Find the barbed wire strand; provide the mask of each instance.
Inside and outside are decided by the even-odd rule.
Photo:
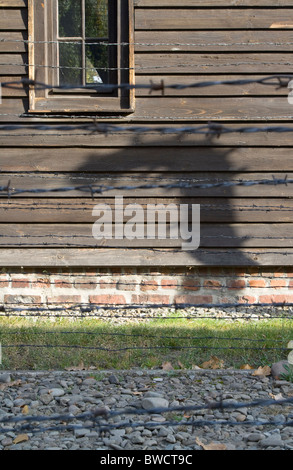
[[[202,405],[195,405],[175,406],[166,408],[162,407],[158,407],[147,410],[133,407],[111,411],[102,407],[89,410],[74,416],[68,413],[39,416],[32,415],[12,416],[6,416],[0,419],[0,424],[9,425],[14,425],[9,428],[0,428],[1,432],[18,431],[28,430],[33,433],[46,432],[53,430],[72,431],[79,428],[94,428],[104,432],[125,427],[135,428],[142,425],[147,426],[156,427],[162,424],[154,421],[149,422],[133,421],[135,417],[147,415],[162,415],[165,413],[183,413],[183,418],[179,421],[171,420],[163,422],[165,426],[188,426],[197,427],[218,425],[233,426],[246,425],[253,426],[257,425],[278,427],[279,426],[292,426],[293,422],[289,417],[286,421],[277,419],[271,420],[250,420],[242,421],[219,419],[212,420],[204,419],[197,420],[192,417],[186,418],[187,413],[194,413],[206,410],[210,412],[217,410],[223,411],[228,411],[245,408],[261,408],[275,406],[292,405],[292,398],[286,398],[278,400],[274,399],[266,399],[247,402],[236,402],[231,403],[220,398],[219,401],[207,401]],[[75,424],[71,425],[65,424],[54,426],[36,426],[41,423],[48,422],[53,422],[72,423],[73,421],[78,422],[83,422],[82,426]],[[131,420],[113,423],[108,422],[113,418],[130,416]]]

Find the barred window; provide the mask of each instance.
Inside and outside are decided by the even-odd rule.
[[[29,25],[29,65],[30,79],[50,85],[47,89],[32,88],[30,95],[30,112],[62,112],[67,113],[92,112],[96,113],[121,112],[133,112],[133,90],[114,85],[134,83],[134,71],[131,65],[133,61],[133,11],[132,0],[47,0],[43,2],[31,0],[29,7],[30,20]]]

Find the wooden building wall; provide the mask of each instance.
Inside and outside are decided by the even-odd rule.
[[[287,102],[288,88],[279,86],[276,80],[276,87],[257,84],[178,89],[167,89],[163,92],[136,89],[135,112],[118,120],[106,121],[124,125],[144,124],[150,127],[148,133],[114,132],[109,134],[81,132],[73,127],[71,131],[34,130],[29,126],[36,123],[56,124],[61,120],[22,117],[28,110],[27,88],[20,86],[16,89],[3,88],[0,109],[0,123],[20,123],[26,125],[17,131],[0,130],[0,187],[10,182],[10,188],[53,188],[95,183],[106,185],[139,185],[147,183],[207,183],[293,177],[292,132],[223,133],[219,138],[191,133],[175,133],[163,134],[157,131],[158,126],[176,128],[214,122],[225,124],[230,127],[249,126],[285,125],[293,130],[293,107]],[[92,199],[88,194],[78,191],[14,195],[2,194],[0,201],[0,266],[116,266],[131,265],[135,266],[250,265],[269,265],[280,266],[292,264],[292,185],[283,185],[221,186],[209,189],[183,188],[171,189],[163,188],[109,191]],[[293,0],[135,0],[135,84],[159,83],[164,80],[165,85],[193,83],[197,81],[254,78],[277,74],[293,74]],[[117,194],[123,195],[126,202],[180,203],[201,204],[201,247],[193,252],[181,250],[181,240],[115,240],[96,246],[97,242],[91,235],[93,221],[92,208],[99,202],[112,203]],[[28,77],[27,25],[27,0],[0,0],[0,82]]]

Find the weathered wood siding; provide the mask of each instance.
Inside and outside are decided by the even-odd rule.
[[[157,132],[158,126],[178,127],[213,122],[225,123],[228,127],[249,126],[285,125],[292,128],[293,106],[287,103],[288,88],[249,83],[249,85],[178,89],[166,89],[163,96],[160,91],[136,90],[135,112],[116,122],[122,125],[141,123],[150,127],[148,133],[115,132],[110,134],[93,134],[74,129],[65,131],[31,129],[30,124],[38,122],[55,123],[59,120],[22,117],[28,110],[28,95],[25,86],[14,89],[3,88],[0,123],[25,123],[27,127],[12,131],[0,130],[0,186],[10,183],[11,188],[53,188],[95,183],[106,185],[138,185],[146,183],[209,183],[223,181],[256,180],[275,177],[293,177],[292,149],[293,133],[233,133],[214,136]],[[279,265],[291,265],[293,260],[292,239],[292,184],[219,187],[208,189],[173,189],[163,188],[110,191],[93,199],[86,193],[78,191],[2,196],[0,200],[0,266],[21,265],[96,265],[100,266],[127,265]],[[189,84],[197,81],[250,78],[260,78],[278,73],[293,74],[293,0],[135,0],[135,75],[137,84],[159,83],[163,79],[165,84]],[[182,252],[180,240],[115,240],[103,242],[99,247],[91,235],[93,221],[92,210],[97,202],[114,203],[114,195],[123,195],[126,203],[180,203],[201,204],[201,247],[193,252]],[[28,56],[26,40],[28,36],[27,2],[23,0],[0,1],[0,43],[0,82],[28,77]]]

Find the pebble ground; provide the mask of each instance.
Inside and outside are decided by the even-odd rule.
[[[293,397],[293,383],[268,377],[253,376],[253,371],[216,370],[164,371],[150,371],[135,369],[128,371],[100,371],[0,372],[0,450],[148,450],[193,451],[214,448],[221,450],[293,450],[293,428],[290,424],[293,416],[293,404],[277,404],[280,399]],[[216,402],[248,404],[255,400],[273,400],[275,404],[268,406],[245,406],[220,409],[209,407],[200,410],[174,411],[176,407],[186,407]],[[101,432],[89,418],[78,419],[79,415],[96,409],[119,412],[115,417],[98,416],[100,423],[115,425]],[[28,417],[55,417],[50,421],[32,421],[29,429],[23,429],[24,421],[11,422],[14,417],[22,419]],[[187,424],[193,420],[204,420],[203,425],[193,427]],[[166,413],[153,413],[148,410],[160,407],[167,408]],[[56,420],[56,415],[65,415],[64,420]],[[138,415],[137,410],[148,411],[144,414]],[[125,409],[130,410],[130,414],[122,414]],[[271,421],[264,426],[259,421]],[[62,429],[69,424],[73,429]]]

